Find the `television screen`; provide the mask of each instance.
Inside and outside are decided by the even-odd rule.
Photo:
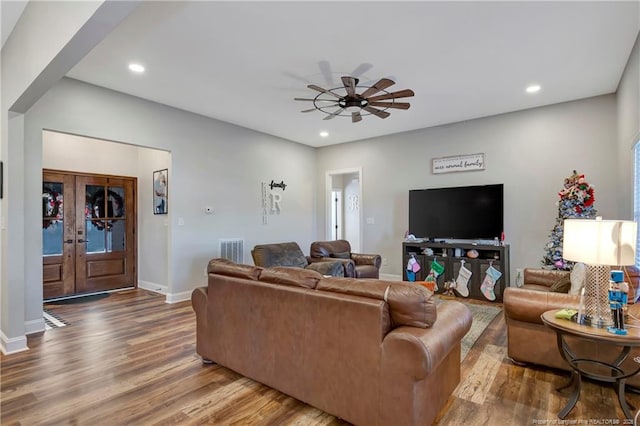
[[[503,219],[503,184],[491,185],[409,190],[409,232],[418,238],[445,239],[489,239],[500,238],[504,228]]]

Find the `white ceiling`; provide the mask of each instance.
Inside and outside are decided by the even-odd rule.
[[[346,2],[144,2],[120,26],[68,73],[69,77],[316,147],[368,138],[615,92],[640,27],[639,2]],[[397,82],[387,90],[414,89],[415,97],[400,100],[412,102],[409,110],[392,110],[387,120],[368,115],[354,125],[347,116],[324,121],[325,115],[317,110],[306,114],[299,111],[312,107],[311,103],[292,100],[296,97],[311,97],[318,94],[305,87],[311,83],[327,88],[340,86],[340,76],[356,73],[364,86],[386,76]],[[133,60],[146,66],[144,75],[133,75],[126,67]],[[527,95],[523,89],[531,83],[539,83],[543,89],[535,95]],[[318,135],[323,129],[331,134],[325,140]]]

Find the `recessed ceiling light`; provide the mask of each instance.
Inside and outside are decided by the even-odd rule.
[[[329,133],[325,131],[321,131],[323,132],[320,132],[320,136],[324,138],[329,136]]]
[[[141,65],[136,63],[130,63],[128,67],[130,70],[136,73],[143,73],[145,70],[144,66]]]
[[[526,92],[529,93],[535,93],[539,91],[540,91],[541,87],[540,85],[534,84],[535,85],[531,85],[526,88]]]

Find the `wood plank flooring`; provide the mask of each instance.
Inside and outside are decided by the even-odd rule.
[[[69,322],[69,326],[54,329],[28,338],[29,351],[0,357],[0,424],[5,425],[90,425],[174,425],[209,424],[234,425],[347,425],[343,421],[217,365],[203,366],[195,351],[195,316],[189,302],[166,304],[163,296],[143,290],[130,290],[110,294],[107,298],[86,303],[64,304],[48,304],[45,308]],[[507,425],[560,424],[556,416],[568,399],[553,390],[566,379],[567,373],[516,366],[506,358],[506,331],[503,316],[499,315],[472,348],[461,366],[463,381],[435,420],[437,425]],[[612,387],[586,382],[580,400],[566,420],[584,424],[625,424]],[[631,394],[627,400],[640,408],[640,396]],[[607,420],[619,423],[593,423]]]

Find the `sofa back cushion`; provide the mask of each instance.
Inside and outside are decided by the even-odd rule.
[[[316,288],[318,282],[323,276],[319,272],[307,269],[303,269],[292,267],[273,267],[262,270],[259,280],[265,282],[313,289]]]
[[[331,254],[341,254],[343,257],[345,253],[351,253],[351,248],[350,243],[346,240],[336,240],[332,241],[317,241],[312,243],[310,249],[310,257],[320,258],[323,257],[332,257]]]
[[[388,303],[394,328],[401,325],[425,328],[431,327],[437,319],[436,306],[432,296],[434,295],[424,287],[412,284],[371,279],[364,280],[341,278],[323,278],[317,285],[316,290],[355,295],[365,297],[384,300]]]
[[[272,244],[256,245],[251,252],[255,265],[263,267],[283,266],[305,268],[308,264],[307,259],[299,246],[296,242],[285,242],[283,243],[276,243]]]
[[[210,273],[248,279],[253,280],[257,280],[263,268],[250,265],[237,264],[227,259],[219,258],[213,259],[208,263],[207,271]]]
[[[536,268],[525,268],[524,271],[523,284],[528,285],[537,285],[546,287],[550,287],[557,282],[563,277],[568,275],[571,273],[568,271],[540,269]]]

